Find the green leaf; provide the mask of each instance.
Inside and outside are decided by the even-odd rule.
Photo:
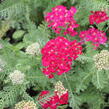
[[[18,31],[14,32],[13,37],[16,41],[17,40],[19,39],[24,35],[25,31],[21,30],[16,30]]]

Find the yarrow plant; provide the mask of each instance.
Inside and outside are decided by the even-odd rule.
[[[107,40],[106,33],[97,29],[93,28],[89,28],[88,30],[82,31],[80,33],[79,38],[80,36],[82,43],[84,41],[85,42],[90,41],[95,47],[96,48],[100,46],[100,44],[105,44]]]
[[[103,22],[107,20],[109,20],[109,18],[107,14],[105,13],[107,12],[101,11],[91,11],[92,14],[89,16],[89,20],[90,24],[94,24],[94,23],[98,24]]]
[[[98,70],[103,70],[101,69],[108,70],[109,70],[109,51],[107,50],[102,50],[100,53],[95,55],[94,57],[95,65]]]
[[[82,48],[81,44],[76,41],[77,40],[70,41],[63,37],[59,36],[58,37],[47,42],[47,44],[43,47],[41,51],[42,55],[42,65],[46,68],[43,68],[43,73],[50,78],[53,78],[54,76],[54,74],[61,75],[64,73],[69,71],[70,70],[71,70],[72,61],[75,60],[77,60],[75,59],[79,56],[78,55],[82,54]]]
[[[70,10],[66,10],[68,9],[64,6],[61,5],[57,6],[53,8],[52,7],[52,12],[48,12],[45,17],[45,21],[48,23],[48,27],[51,27],[54,31],[55,33],[59,34],[63,32],[64,35],[70,34],[69,35],[73,36],[77,35],[77,33],[74,29],[78,27],[79,26],[76,22],[74,18],[74,16],[76,12],[77,11],[75,7],[71,7]]]
[[[15,105],[15,109],[39,109],[35,106],[37,105],[32,101],[24,101],[24,100],[20,102]]]
[[[10,73],[9,77],[13,84],[22,84],[24,81],[25,76],[24,73],[20,72],[22,71],[16,70],[12,73]]]
[[[109,0],[4,0],[1,4],[1,0],[0,1],[0,109],[71,109],[106,109],[109,104],[109,88],[108,84],[109,80],[109,43],[108,39],[109,31],[109,14],[108,10],[109,6]]]
[[[39,55],[40,53],[40,44],[36,42],[37,43],[34,43],[30,45],[26,48],[26,53],[34,56],[35,55]]]
[[[43,100],[45,96],[46,97],[50,94],[50,91],[46,91],[48,90],[45,91],[42,91],[39,96],[38,100],[40,100],[40,103],[43,109],[49,109],[47,108],[53,109],[57,109],[58,106],[68,104],[69,97],[68,90],[64,88],[63,84],[61,84],[63,83],[59,81],[59,83],[58,81],[55,85],[55,88],[54,95],[50,97],[49,97],[44,100],[41,101],[42,98]]]
[[[60,81],[58,81],[55,85],[55,91],[59,97],[60,97],[69,91],[67,90],[69,89],[65,89],[65,87],[64,87],[62,82]]]

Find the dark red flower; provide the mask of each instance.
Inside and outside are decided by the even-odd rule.
[[[43,109],[49,109],[47,108],[52,109],[57,109],[57,107],[63,104],[64,106],[64,104],[68,104],[68,95],[69,97],[68,92],[64,93],[62,96],[58,96],[56,92],[53,93],[55,94],[51,97],[47,98],[46,99],[41,101],[42,97],[43,99],[43,93],[45,97],[46,94],[44,93],[47,93],[47,95],[51,93],[48,93],[48,91],[42,91],[40,95],[39,96],[38,100],[40,100],[40,102],[39,102],[41,105]]]
[[[89,16],[90,25],[91,24],[97,23],[98,24],[103,22],[107,20],[109,20],[109,18],[107,14],[103,11],[91,11],[92,15]]]

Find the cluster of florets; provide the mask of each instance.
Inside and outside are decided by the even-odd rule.
[[[20,72],[22,71],[16,70],[12,73],[10,73],[9,77],[13,84],[22,84],[24,81],[25,76],[24,73]]]
[[[60,97],[66,93],[67,91],[68,93],[68,89],[64,89],[66,88],[64,87],[62,82],[60,81],[58,81],[55,85],[55,91],[59,97]]]
[[[39,55],[40,53],[40,44],[36,42],[37,43],[34,43],[30,45],[26,48],[26,54],[35,55]]]
[[[15,109],[37,109],[36,106],[36,104],[32,101],[23,101],[19,102],[19,103],[15,105]]]
[[[88,30],[82,31],[81,31],[79,36],[81,39],[81,41],[85,41],[83,42],[88,41],[92,42],[92,43],[96,48],[100,46],[100,44],[105,44],[105,43],[107,40],[106,33],[97,29],[93,28],[89,28]]]
[[[58,36],[58,37],[47,42],[47,44],[43,47],[41,52],[42,54],[42,65],[46,68],[43,68],[43,73],[50,78],[53,78],[54,76],[54,74],[61,75],[66,72],[67,72],[71,69],[72,61],[76,59],[80,53],[81,55],[82,53],[82,49],[81,44],[76,41],[77,40],[70,41],[63,37]]]
[[[91,24],[97,23],[98,24],[103,22],[107,20],[109,20],[109,18],[107,14],[103,11],[94,11],[96,12],[92,11],[91,10],[92,15],[89,16],[90,25]]]
[[[98,70],[103,70],[101,69],[108,70],[109,70],[109,51],[107,50],[102,50],[100,53],[95,55],[94,57],[95,65]]]
[[[43,109],[49,109],[47,108],[52,109],[57,109],[57,107],[61,105],[68,104],[69,94],[68,95],[68,90],[64,88],[63,84],[59,81],[59,82],[56,83],[55,88],[54,95],[52,95],[52,96],[47,98],[48,95],[49,97],[50,93],[49,91],[42,91],[39,96],[38,100],[40,100],[40,103]],[[42,100],[42,99],[46,97],[46,99]]]
[[[67,10],[65,6],[60,5],[58,6],[57,6],[53,8],[52,7],[52,12],[47,13],[45,17],[46,22],[47,20],[48,26],[49,27],[51,27],[54,31],[55,33],[59,34],[63,32],[64,35],[68,34],[72,36],[78,35],[77,34],[77,33],[74,29],[78,27],[79,26],[76,22],[74,18],[74,14],[76,13],[76,9],[75,7],[71,7],[70,10]]]

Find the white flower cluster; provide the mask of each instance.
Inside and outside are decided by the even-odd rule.
[[[12,73],[10,73],[9,77],[13,84],[22,84],[24,80],[25,75],[23,74],[25,73],[21,73],[21,71],[16,70]]]
[[[40,44],[36,42],[37,43],[34,43],[30,45],[26,48],[26,53],[28,54],[35,55],[39,55],[41,50],[40,49]]]
[[[36,104],[32,101],[23,101],[19,102],[19,103],[15,105],[15,109],[37,109],[36,106]]]
[[[103,70],[101,69],[109,70],[109,54],[108,50],[102,50],[100,53],[95,55],[94,57],[95,65],[98,70]]]
[[[60,97],[68,91],[68,89],[65,89],[61,81],[58,81],[55,85],[55,91],[56,91],[58,96]]]

